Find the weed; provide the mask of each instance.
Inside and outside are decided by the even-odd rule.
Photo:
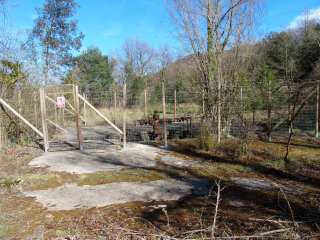
[[[22,179],[21,178],[9,177],[2,177],[4,178],[0,178],[0,187],[7,189],[5,190],[10,190],[18,185],[22,182]]]

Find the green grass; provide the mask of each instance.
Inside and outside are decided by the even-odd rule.
[[[146,182],[164,179],[165,177],[164,175],[156,171],[147,170],[139,169],[124,169],[122,170],[116,171],[104,172],[89,174],[85,174],[79,175],[77,180],[76,181],[78,185],[95,185],[111,183],[118,182]]]

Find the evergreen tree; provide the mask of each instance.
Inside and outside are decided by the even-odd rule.
[[[69,72],[65,81],[67,83],[71,83],[78,84],[81,91],[85,92],[88,96],[92,96],[96,93],[102,93],[108,91],[111,87],[114,82],[112,74],[114,65],[108,56],[104,56],[98,48],[90,48],[79,56],[73,59],[73,66],[71,71]]]
[[[45,83],[47,83],[49,75],[49,72],[56,74],[62,70],[61,67],[66,66],[70,60],[72,55],[72,51],[80,49],[83,37],[83,33],[78,33],[77,28],[77,22],[72,18],[78,5],[74,0],[46,0],[42,8],[37,9],[38,17],[35,21],[35,25],[32,32],[32,37],[39,41],[41,48],[41,52],[43,59]]]

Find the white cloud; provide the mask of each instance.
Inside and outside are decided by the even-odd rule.
[[[288,28],[290,29],[297,28],[306,18],[306,16],[308,20],[315,20],[320,21],[320,7],[318,8],[312,9],[298,16],[289,24]]]

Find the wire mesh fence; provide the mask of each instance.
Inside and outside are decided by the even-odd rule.
[[[124,94],[124,86],[116,86],[107,91],[80,92],[79,105],[77,110],[74,85],[58,85],[45,87],[45,120],[48,130],[48,139],[53,145],[63,142],[75,143],[79,140],[77,124],[77,118],[79,118],[79,127],[81,131],[81,137],[83,142],[118,140],[124,140],[123,132],[125,132],[126,140],[130,142],[137,142],[150,143],[154,141],[163,142],[167,139],[197,138],[201,133],[203,127],[209,125],[212,135],[217,134],[217,117],[214,113],[211,119],[206,118],[205,113],[206,102],[201,91],[191,89],[187,90],[162,86],[137,90],[129,87]],[[287,137],[291,130],[297,136],[313,138],[319,136],[319,81],[314,81],[301,84],[274,86],[265,86],[261,88],[249,86],[243,86],[232,92],[234,101],[227,102],[227,95],[221,103],[221,133],[224,138],[242,138],[251,137],[268,140],[275,136]],[[39,89],[30,87],[17,90],[9,91],[2,98],[20,115],[42,133],[44,132],[43,125],[43,111],[40,100]],[[1,104],[1,121],[2,131],[11,143],[23,139],[30,141],[42,141],[42,136],[31,130],[29,126]],[[57,103],[59,97],[63,97],[66,104],[60,108]]]

